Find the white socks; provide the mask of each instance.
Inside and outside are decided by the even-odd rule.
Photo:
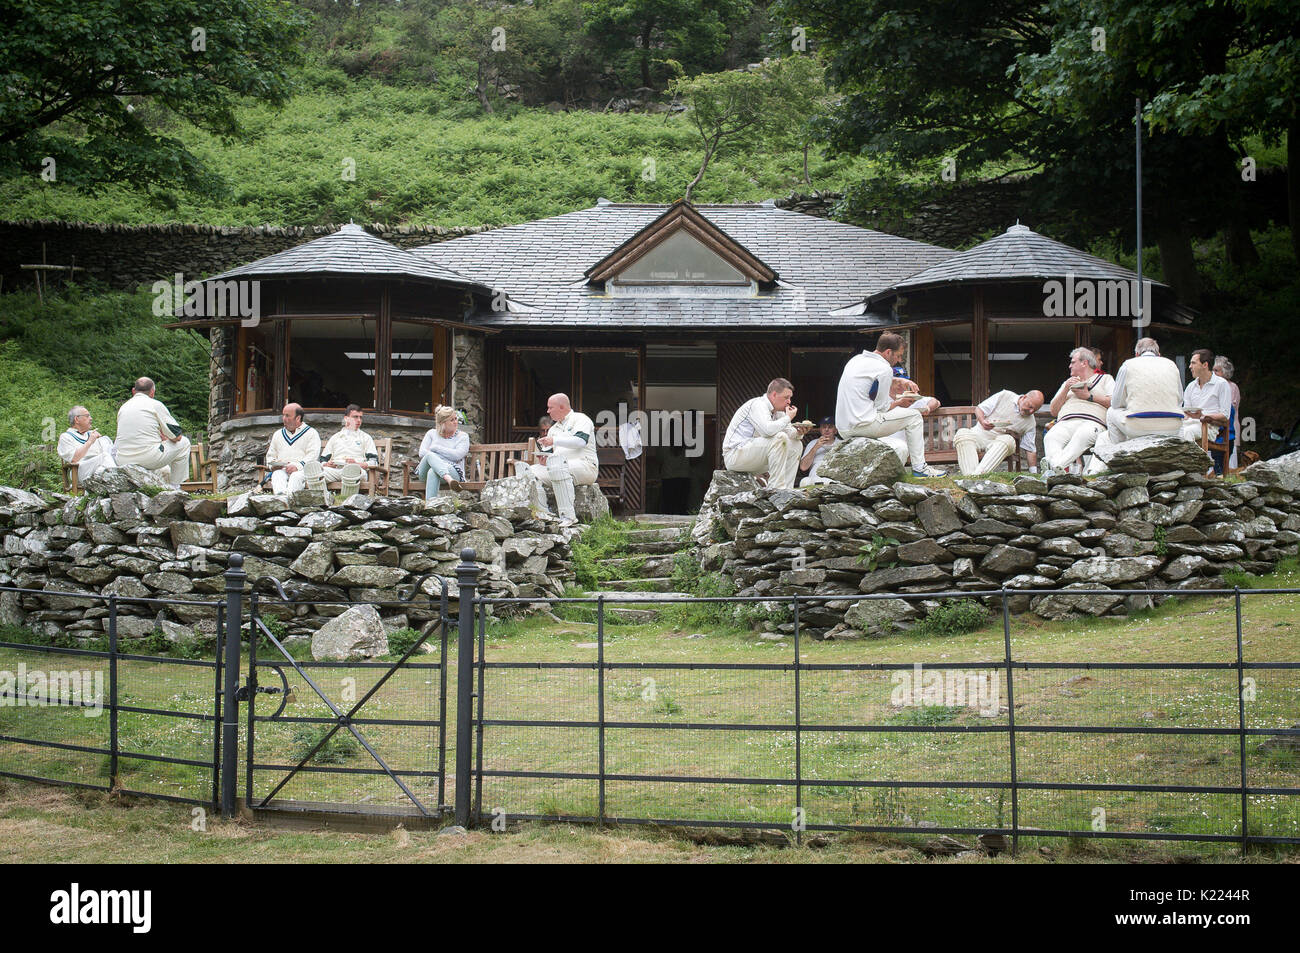
[[[548,469],[556,499],[558,514],[562,519],[576,521],[576,512],[574,507],[575,495],[574,483],[566,460],[560,457],[553,457],[548,464]]]

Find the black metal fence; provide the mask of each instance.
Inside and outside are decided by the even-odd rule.
[[[217,645],[225,638],[225,607],[216,601],[140,598],[2,587],[0,591],[39,597],[60,610],[103,619],[103,632],[88,649],[65,638],[46,643],[0,641],[0,776],[53,783],[202,805],[215,805],[219,799],[218,779],[221,759],[222,661],[216,652],[191,658],[160,654],[155,640],[121,636],[122,620],[146,618],[130,610],[156,610],[164,606],[185,606],[191,616],[211,615]]]
[[[245,803],[253,809],[337,810],[437,818],[454,810],[457,821],[494,826],[523,818],[618,824],[962,835],[1005,838],[1013,850],[1024,837],[1122,838],[1269,844],[1300,844],[1300,650],[1264,632],[1291,625],[1295,589],[964,591],[859,596],[498,598],[480,596],[472,551],[457,568],[459,620],[455,684],[448,686],[450,599],[447,584],[422,609],[431,621],[396,660],[329,662],[300,659],[277,631],[268,608],[287,613],[322,604],[246,592],[239,553],[229,560],[226,602],[143,599],[26,589],[6,589],[104,620],[104,645],[0,643],[0,775],[235,809],[241,774]],[[1140,617],[1095,627],[1092,637],[1110,641],[1105,662],[1075,656],[1076,638],[1059,653],[1050,641],[1017,642],[1017,632],[1035,623],[1012,618],[1011,601],[1028,595],[1077,600],[1190,595],[1231,597],[1233,610],[1218,625],[1188,624],[1160,659],[1131,630],[1149,624]],[[805,633],[807,616],[832,599],[897,611],[903,603],[981,600],[1000,612],[1001,628],[949,639],[919,635],[887,656],[860,643],[814,643]],[[724,638],[698,651],[709,631],[643,635],[617,624],[611,605],[710,604],[728,611],[758,603],[790,607],[767,641]],[[212,613],[218,650],[192,659],[159,654],[154,646],[118,637],[121,617],[183,604],[189,619]],[[571,636],[495,639],[487,614],[538,602],[591,608],[595,622]],[[247,611],[248,655],[242,658],[239,634]],[[410,606],[426,581],[419,579],[404,603]]]
[[[1298,590],[1195,590],[1196,595],[1233,597],[1234,631],[1189,633],[1191,639],[1218,638],[1214,660],[1161,660],[1101,661],[1053,658],[1050,651],[1016,651],[1010,599],[1028,594],[1087,600],[1088,591],[983,590],[847,597],[849,601],[988,600],[1001,609],[1001,636],[971,659],[954,660],[947,641],[935,639],[914,660],[863,662],[861,648],[839,652],[847,658],[810,661],[800,615],[834,597],[638,598],[635,594],[549,601],[593,607],[596,619],[589,641],[534,656],[515,642],[489,643],[486,610],[539,600],[473,597],[464,575],[460,600],[476,609],[473,805],[461,815],[481,824],[521,819],[620,824],[931,834],[1002,836],[1014,850],[1023,836],[1148,839],[1273,844],[1300,844],[1300,726],[1300,661],[1247,653],[1242,603],[1254,597],[1300,594]],[[662,608],[675,602],[727,604],[780,603],[790,607],[784,646],[743,648],[731,639],[735,661],[695,661],[687,638],[681,651],[665,651],[664,637],[647,646],[618,636],[607,607],[643,603]],[[1103,599],[1190,594],[1187,590],[1134,589],[1093,594]],[[784,657],[750,661],[739,658],[747,651]],[[1101,638],[1123,638],[1123,628],[1111,626]]]

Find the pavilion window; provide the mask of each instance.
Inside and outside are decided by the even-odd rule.
[[[366,407],[376,407],[376,363],[377,321],[369,318],[305,319],[288,321],[288,400],[312,408],[341,408],[353,403]]]
[[[539,418],[546,413],[547,399],[556,392],[573,395],[572,358],[569,348],[513,348],[513,376],[511,420],[515,429],[536,431]]]
[[[447,403],[449,375],[446,367],[449,350],[449,335],[445,328],[416,322],[394,321],[392,328],[390,385],[389,406],[395,411],[429,413],[436,405]]]

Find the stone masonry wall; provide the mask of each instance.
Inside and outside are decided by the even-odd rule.
[[[815,637],[854,638],[908,628],[937,603],[859,599],[862,594],[998,589],[1215,588],[1226,571],[1269,572],[1282,557],[1296,556],[1300,539],[1300,453],[1252,466],[1239,484],[1204,476],[1200,448],[1178,441],[1111,460],[1112,473],[1091,480],[1063,473],[1044,480],[1026,475],[1009,484],[986,480],[957,480],[957,492],[904,482],[831,483],[789,491],[759,488],[748,475],[718,471],[699,524],[703,567],[732,579],[740,595],[800,595],[833,597],[823,604],[801,605],[801,619]],[[1048,618],[1129,613],[1160,600],[1152,597],[1101,594],[1018,594],[1011,599],[1012,612],[1031,611]],[[1170,465],[1181,457],[1187,470]]]
[[[326,509],[302,493],[292,499],[247,493],[221,501],[158,488],[144,471],[129,466],[88,481],[88,495],[77,498],[0,487],[0,585],[44,591],[38,594],[0,593],[0,624],[23,624],[51,635],[64,631],[89,638],[104,634],[107,608],[56,594],[89,591],[121,596],[210,600],[224,598],[224,573],[232,553],[244,553],[244,568],[253,584],[268,577],[279,580],[290,598],[307,601],[374,602],[400,599],[424,573],[448,577],[451,599],[457,598],[454,569],[464,548],[474,549],[485,568],[480,578],[484,593],[516,597],[559,595],[572,579],[569,543],[577,530],[561,528],[551,516],[538,517],[527,499],[506,491],[477,500],[355,497]],[[144,636],[160,628],[173,640],[216,631],[212,607],[122,603],[119,634]],[[347,608],[343,605],[298,606],[286,623],[289,637],[306,638]],[[421,588],[433,601],[384,609],[389,627],[418,626],[436,615],[438,586],[429,578]],[[262,581],[259,590],[271,594],[274,588]],[[268,598],[265,607],[275,612],[275,601]]]

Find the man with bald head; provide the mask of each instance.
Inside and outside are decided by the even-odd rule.
[[[304,489],[310,483],[313,489],[324,490],[320,437],[316,430],[305,422],[301,405],[289,402],[283,409],[281,416],[283,427],[272,435],[266,455],[266,464],[270,471],[272,492],[278,495],[286,495]]]
[[[573,409],[567,395],[558,393],[548,398],[547,415],[554,421],[546,435],[538,440],[538,446],[543,454],[543,463],[529,465],[522,461],[515,461],[517,473],[531,475],[543,484],[543,491],[548,484],[554,489],[559,516],[566,521],[576,521],[574,486],[595,484],[598,476],[598,457],[595,436],[595,427],[590,417]]]
[[[1036,413],[1046,399],[1041,391],[1032,390],[1020,395],[1008,389],[992,395],[976,407],[977,427],[957,429],[954,440],[960,472],[964,475],[980,475],[995,471],[1019,447],[1027,453],[1032,464],[1036,463]]]
[[[189,477],[190,441],[183,435],[181,427],[163,404],[155,399],[155,382],[147,377],[141,377],[135,381],[131,398],[123,404],[118,413],[117,440],[117,460],[120,465],[136,465],[152,471],[166,471],[169,482],[176,488]]]

